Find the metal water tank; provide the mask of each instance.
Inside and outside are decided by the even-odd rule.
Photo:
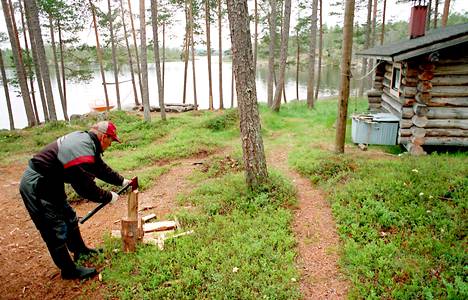
[[[367,114],[356,114],[352,116],[352,143],[361,144],[390,145],[397,145],[397,140],[399,124],[399,118],[391,113],[369,113]]]

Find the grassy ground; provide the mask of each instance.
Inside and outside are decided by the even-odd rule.
[[[165,123],[155,120],[148,124],[131,115],[112,113],[111,118],[117,125],[125,143],[110,148],[105,160],[125,175],[138,173],[143,189],[149,187],[152,181],[172,167],[174,160],[227,148],[232,149],[232,159],[238,162],[235,168],[226,167],[222,157],[213,157],[204,171],[191,175],[196,189],[179,197],[181,205],[196,208],[178,212],[177,216],[186,229],[195,229],[195,235],[169,241],[162,252],[150,246],[141,246],[134,255],[113,254],[112,249],[119,248],[118,241],[107,239],[104,254],[95,262],[107,265],[102,277],[108,286],[107,296],[125,299],[182,298],[299,299],[298,270],[294,266],[295,242],[291,232],[292,207],[295,200],[295,191],[288,179],[271,169],[272,183],[254,195],[248,191],[243,178],[236,112],[227,110],[223,113],[193,112],[171,118]],[[360,152],[350,148],[344,156],[330,153],[334,139],[336,101],[319,102],[316,109],[308,111],[303,103],[291,103],[281,109],[280,113],[273,113],[261,106],[262,130],[266,151],[286,145],[290,148],[289,164],[328,193],[343,243],[341,264],[352,284],[350,298],[458,299],[468,297],[466,265],[468,177],[468,157],[466,153],[434,154],[416,158],[402,155],[399,147],[371,147],[370,152]],[[5,165],[19,160],[24,161],[33,153],[55,138],[74,129],[86,129],[94,120],[69,124],[62,123],[14,132],[0,132],[0,164]],[[364,110],[364,101],[350,102],[350,111]]]

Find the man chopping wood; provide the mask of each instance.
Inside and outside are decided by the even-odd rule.
[[[73,252],[75,262],[81,257],[98,253],[98,250],[89,248],[85,245],[80,232],[77,215],[73,208],[69,205],[65,191],[64,183],[69,183],[80,196],[99,203],[114,203],[119,197],[117,193],[104,190],[97,186],[94,180],[96,177],[110,184],[119,186],[128,184],[130,181],[124,178],[106,164],[101,157],[104,151],[115,141],[120,143],[115,125],[109,121],[101,121],[91,127],[90,131],[78,131],[70,133],[57,139],[32,157],[20,183],[20,192],[30,216],[45,242],[54,262],[61,271],[62,279],[82,279],[89,278],[97,274],[96,269],[76,266],[69,253]]]

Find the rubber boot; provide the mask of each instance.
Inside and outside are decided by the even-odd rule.
[[[74,260],[75,262],[84,257],[96,255],[102,252],[102,249],[96,249],[88,248],[85,244],[81,235],[80,230],[78,226],[76,226],[76,227],[68,232],[67,243],[68,249],[72,252],[74,253]]]
[[[50,251],[54,263],[58,266],[61,271],[61,275],[62,279],[86,279],[94,276],[98,273],[95,268],[91,268],[76,266],[72,260],[65,245],[64,245]]]

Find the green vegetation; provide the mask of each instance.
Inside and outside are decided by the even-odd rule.
[[[299,274],[294,261],[296,256],[295,241],[291,231],[292,212],[295,202],[295,189],[289,180],[270,167],[271,182],[255,193],[249,192],[245,185],[239,139],[237,110],[227,110],[222,112],[192,112],[170,117],[166,123],[155,118],[151,123],[145,123],[136,115],[120,112],[112,112],[109,117],[116,123],[124,143],[111,146],[105,158],[110,165],[126,175],[138,174],[142,190],[152,186],[155,179],[176,166],[181,158],[211,155],[190,177],[194,189],[178,196],[180,208],[173,213],[185,230],[194,230],[194,234],[166,241],[164,252],[153,246],[140,246],[135,254],[128,255],[113,251],[120,248],[120,241],[106,237],[105,252],[93,262],[103,267],[104,295],[109,298],[132,299],[189,298],[300,299]],[[371,146],[365,153],[348,144],[345,155],[337,155],[332,152],[337,101],[322,101],[312,110],[308,110],[303,102],[292,102],[282,107],[279,113],[272,112],[264,106],[260,106],[263,137],[268,155],[273,155],[278,148],[289,150],[289,164],[327,193],[342,242],[340,252],[342,270],[351,282],[350,298],[445,299],[462,299],[468,297],[468,286],[466,278],[467,244],[468,155],[464,153],[435,153],[422,157],[409,157],[400,148]],[[60,122],[14,132],[0,131],[0,164],[25,163],[30,155],[57,137],[72,130],[88,128],[95,120],[68,123]],[[351,99],[350,112],[365,110],[365,102],[361,99]],[[216,155],[223,148],[228,155]]]
[[[334,214],[343,243],[342,267],[352,282],[351,298],[392,299],[463,299],[468,297],[468,285],[466,279],[466,262],[468,258],[466,251],[467,234],[468,176],[468,161],[466,153],[435,153],[422,157],[412,157],[405,154],[397,156],[368,155],[351,151],[343,155],[336,155],[327,150],[300,142],[290,154],[290,164],[300,172],[329,192]],[[383,148],[388,152],[395,152],[395,147]],[[327,134],[326,130],[320,133]]]

